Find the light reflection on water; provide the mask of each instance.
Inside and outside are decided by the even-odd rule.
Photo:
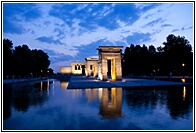
[[[186,96],[186,87],[184,85],[183,90],[183,100],[185,100]]]
[[[186,82],[186,79],[181,79],[182,82]]]
[[[13,86],[4,86],[3,91],[3,129],[6,130],[192,130],[193,126],[193,95],[192,86],[147,87],[125,88],[98,88],[76,89],[67,89],[68,82],[50,81],[48,81],[26,86],[21,85]]]
[[[122,117],[122,111],[121,113],[122,105],[122,88],[113,88],[107,89],[109,88],[103,88],[102,90],[100,102],[100,112],[99,112],[103,119],[115,118]]]

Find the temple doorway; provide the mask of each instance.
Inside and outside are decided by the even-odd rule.
[[[86,75],[85,74],[85,65],[82,65],[82,74]]]
[[[111,60],[109,58],[107,61],[107,69],[108,67],[107,72],[107,79],[111,79]]]

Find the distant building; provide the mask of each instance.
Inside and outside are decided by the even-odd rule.
[[[70,67],[60,67],[60,73],[63,74],[85,74],[85,67],[86,63],[84,62],[72,62]]]
[[[60,67],[60,73],[63,74],[71,74],[72,72],[71,67]]]
[[[63,74],[85,74],[87,76],[92,76],[96,77],[98,74],[98,58],[94,58],[88,57],[89,58],[85,58],[86,62],[72,62],[70,67],[66,66],[67,67],[60,67],[60,73]]]

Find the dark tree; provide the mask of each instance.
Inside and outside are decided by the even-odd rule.
[[[47,71],[48,75],[53,75],[54,74],[54,70],[52,68],[48,68]]]
[[[32,65],[31,51],[28,47],[27,45],[21,45],[23,46],[19,46],[15,47],[14,53],[15,61],[15,73],[16,75],[25,76],[29,75],[31,72],[32,68],[31,64]]]
[[[156,50],[154,46],[152,45],[150,45],[149,48],[149,53],[154,54],[156,53]]]
[[[135,45],[131,44],[130,47],[126,47],[123,59],[124,60],[123,65],[123,69],[124,75],[131,74],[135,75],[139,75],[143,74],[141,75],[148,73],[150,68],[148,67],[150,67],[149,56],[148,48],[144,45],[142,47],[139,45],[133,46]]]
[[[193,72],[193,68],[192,64],[193,60],[192,47],[188,40],[184,37],[176,36],[172,34],[171,34],[166,38],[166,42],[163,43],[164,47],[163,46],[165,61],[165,66],[163,67],[169,71],[173,71],[175,74],[179,75],[191,73]],[[185,65],[183,68],[182,64],[186,64]],[[186,70],[181,70],[184,69]]]
[[[180,36],[176,37],[175,35],[171,34],[166,38],[166,42],[163,42],[163,47],[161,46],[156,48],[152,45],[151,45],[147,48],[144,44],[143,46],[131,44],[130,47],[126,47],[125,51],[123,55],[123,75],[127,75],[131,74],[136,75],[148,75],[152,74],[161,75],[169,75],[170,72],[173,72],[173,75],[185,75],[192,74],[193,72],[193,54],[191,45],[188,40],[184,37],[180,37]]]
[[[33,69],[34,70],[32,70],[36,77],[37,76],[41,76],[39,75],[43,74],[44,70],[45,72],[46,70],[49,66],[50,65],[49,56],[46,54],[48,53],[46,53],[41,50],[33,49],[31,53],[32,53]]]
[[[158,49],[157,50],[159,53],[164,52],[162,47],[160,46],[156,48]]]
[[[7,39],[3,39],[3,77],[5,78],[7,76],[11,75],[13,72],[13,44],[11,40]]]
[[[13,50],[13,42],[8,39],[4,39],[3,42],[3,73],[4,79],[7,75],[10,76],[10,77],[14,75],[16,78],[21,77],[21,78],[25,77],[30,76],[31,72],[36,77],[41,75],[41,71],[47,71],[48,68],[50,64],[49,56],[44,51],[40,50],[30,50],[28,46],[27,45],[17,46]]]

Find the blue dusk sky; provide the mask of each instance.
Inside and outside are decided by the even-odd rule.
[[[100,46],[123,46],[123,53],[125,48],[131,44],[137,45],[141,45],[145,44],[147,46],[152,45],[156,47],[163,46],[162,42],[166,41],[166,37],[170,34],[174,34],[176,36],[184,36],[192,45],[193,41],[193,3],[180,3],[175,2],[169,3],[170,2],[159,3],[155,2],[135,3],[126,2],[121,3],[113,2],[110,3],[106,2],[98,3],[92,2],[70,3],[50,3],[46,2],[38,3],[6,3],[4,2],[2,6],[3,10],[3,38],[7,38],[11,40],[15,46],[26,44],[31,49],[40,49],[47,53],[51,62],[49,67],[53,69],[55,72],[59,72],[61,66],[70,66],[72,62],[79,61],[84,62],[86,57],[97,57],[98,53],[96,49]]]

